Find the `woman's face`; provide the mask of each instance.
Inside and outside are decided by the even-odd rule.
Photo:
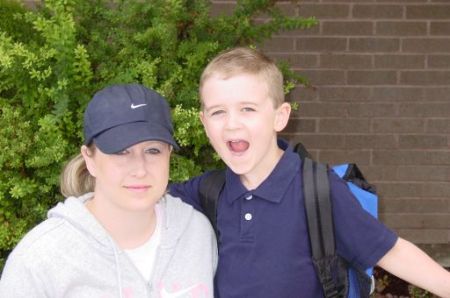
[[[87,167],[91,175],[96,178],[96,183],[94,191],[94,198],[98,207],[113,208],[117,210],[136,212],[147,211],[152,210],[156,202],[162,197],[166,190],[169,176],[169,166],[171,150],[171,146],[166,143],[155,141],[145,141],[132,146],[118,153],[112,154],[105,154],[98,149],[92,150],[85,146],[82,147],[82,154],[86,162]]]

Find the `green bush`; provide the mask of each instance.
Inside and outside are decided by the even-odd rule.
[[[275,5],[276,1],[265,0],[241,0],[231,15],[210,17],[210,3],[205,0],[104,1],[100,0],[46,0],[42,6],[28,11],[16,2],[1,0],[0,47],[0,194],[0,270],[9,252],[26,231],[44,218],[47,210],[62,198],[59,192],[58,177],[64,162],[78,152],[82,139],[82,114],[85,106],[94,92],[112,83],[140,82],[164,95],[173,107],[176,138],[183,148],[172,159],[172,180],[177,181],[186,179],[218,164],[218,160],[209,146],[197,116],[198,106],[197,90],[199,75],[210,58],[223,49],[238,45],[257,45],[278,31],[310,27],[316,23],[315,19],[290,18],[282,15]],[[296,78],[284,67],[288,79],[287,90],[295,85]],[[263,14],[268,22],[254,22],[255,18]]]

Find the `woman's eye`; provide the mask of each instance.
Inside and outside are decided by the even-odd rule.
[[[145,150],[146,153],[154,155],[155,154],[157,154],[161,153],[161,150],[157,148],[149,148]]]
[[[113,154],[118,155],[124,155],[128,153],[128,150],[126,149],[123,150],[115,153]]]

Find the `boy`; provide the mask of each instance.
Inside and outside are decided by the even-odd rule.
[[[277,135],[287,124],[291,109],[289,103],[284,102],[283,81],[282,74],[271,60],[255,50],[244,48],[236,48],[220,54],[210,62],[203,72],[200,82],[201,111],[200,117],[210,142],[227,166],[225,186],[220,195],[217,210],[217,222],[219,245],[219,262],[216,274],[216,297],[256,297],[261,298],[322,297],[323,293],[312,263],[307,224],[302,195],[301,162],[299,157],[287,143],[277,139]],[[337,252],[348,261],[365,268],[376,264],[390,272],[414,284],[444,297],[450,297],[450,274],[410,242],[397,237],[394,233],[363,210],[354,198],[343,181],[330,172],[330,179]],[[198,191],[200,182],[207,173],[181,184],[170,186],[172,195],[179,196],[200,210]]]

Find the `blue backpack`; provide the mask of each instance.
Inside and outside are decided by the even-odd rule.
[[[373,268],[364,270],[349,263],[336,253],[333,218],[328,173],[331,169],[326,165],[313,161],[308,153],[300,142],[294,148],[302,160],[303,188],[312,256],[313,263],[318,277],[321,283],[325,298],[368,298],[374,287]],[[355,164],[344,164],[331,167],[337,175],[346,181],[351,191],[366,211],[376,217],[378,212],[378,199],[374,187],[368,183],[358,168]],[[200,202],[205,214],[209,219],[217,235],[217,203],[225,182],[225,170],[215,170],[206,175],[201,181],[199,189]]]

